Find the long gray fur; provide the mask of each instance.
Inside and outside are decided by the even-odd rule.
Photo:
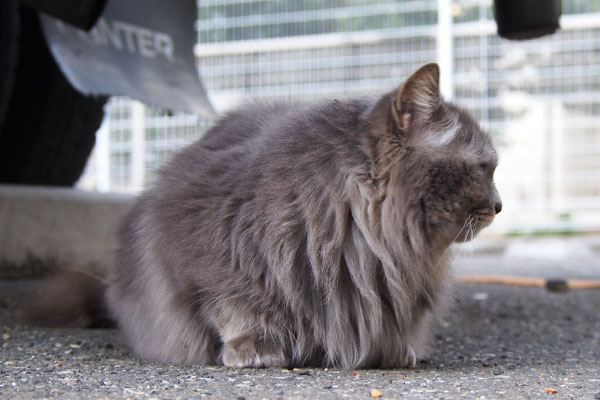
[[[439,94],[438,66],[430,63],[414,73],[402,86],[380,97],[306,104],[280,103],[247,105],[223,118],[203,138],[178,153],[160,172],[156,183],[142,195],[122,226],[115,268],[109,276],[105,300],[131,348],[144,359],[179,364],[222,364],[238,367],[286,366],[409,367],[424,353],[432,323],[449,301],[447,251],[453,241],[469,240],[499,212],[500,201],[492,180],[497,158],[491,141],[466,112],[444,101]]]

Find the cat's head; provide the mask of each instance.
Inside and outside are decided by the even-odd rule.
[[[490,138],[467,112],[443,100],[439,88],[439,69],[437,64],[427,64],[416,71],[397,89],[380,99],[371,112],[372,130],[376,137],[375,176],[385,177],[385,198],[382,205],[382,223],[391,233],[394,223],[408,223],[428,236],[435,236],[447,242],[470,240],[483,228],[489,225],[503,206],[493,180],[498,158]]]

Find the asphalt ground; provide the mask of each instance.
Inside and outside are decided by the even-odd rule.
[[[381,394],[380,398],[437,399],[600,399],[600,290],[586,290],[557,293],[538,288],[468,283],[457,284],[458,300],[451,314],[436,330],[429,357],[412,369],[376,370],[305,369],[291,370],[277,368],[240,370],[221,367],[185,367],[150,363],[139,360],[125,348],[115,330],[88,330],[44,329],[28,326],[20,321],[20,305],[31,286],[31,281],[0,281],[0,399],[34,399],[49,398],[72,399],[330,399],[348,398],[367,399]],[[542,273],[547,277],[600,277],[600,262],[596,253],[585,253],[579,258],[567,252],[565,257],[536,258],[529,254],[514,255],[505,249],[493,249],[457,258],[455,268],[457,272],[491,272]]]

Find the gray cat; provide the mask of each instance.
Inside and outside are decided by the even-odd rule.
[[[105,298],[110,316],[115,319],[128,344],[144,359],[177,364],[221,364],[236,367],[336,366],[344,368],[413,366],[424,352],[431,323],[449,300],[447,250],[453,242],[468,240],[491,222],[502,206],[492,179],[498,158],[490,139],[466,112],[442,99],[439,92],[439,70],[436,64],[424,65],[398,88],[380,97],[313,104],[251,104],[222,118],[204,137],[179,153],[160,172],[156,183],[140,197],[122,227],[116,265],[106,280]]]

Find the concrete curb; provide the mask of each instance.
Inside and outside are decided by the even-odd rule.
[[[0,185],[0,278],[18,278],[34,276],[56,267],[81,268],[102,274],[111,264],[113,252],[116,246],[116,238],[115,233],[120,221],[133,203],[133,196],[86,192],[73,189],[9,185]]]

